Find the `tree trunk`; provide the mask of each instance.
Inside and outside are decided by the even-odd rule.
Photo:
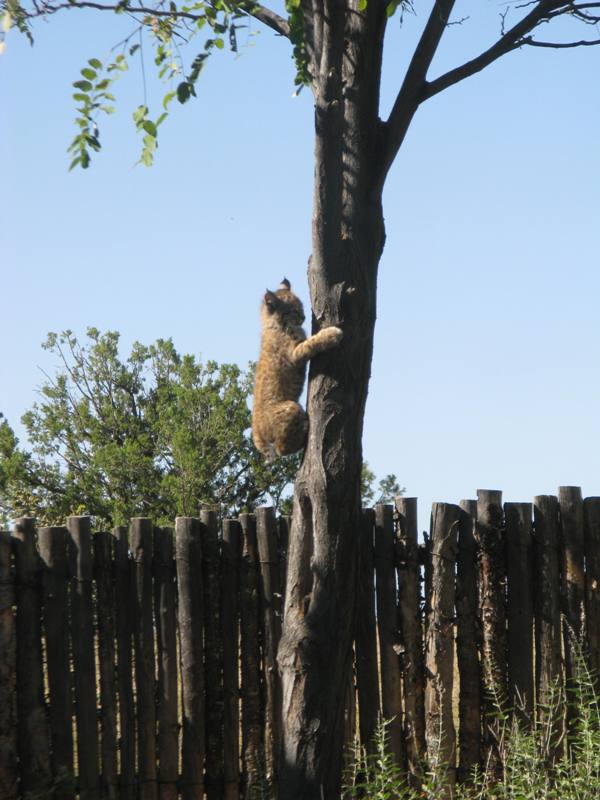
[[[309,433],[303,462],[296,479],[290,543],[283,634],[278,655],[283,691],[283,738],[279,797],[283,800],[316,800],[339,797],[343,739],[344,701],[351,654],[357,547],[361,520],[360,478],[362,459],[361,439],[373,348],[377,268],[385,240],[380,187],[375,178],[374,164],[380,160],[380,124],[377,115],[382,42],[385,12],[375,3],[367,15],[349,15],[344,26],[343,4],[331,2],[324,16],[309,20],[312,51],[311,69],[315,96],[316,157],[312,255],[308,265],[314,331],[329,325],[340,325],[345,335],[339,348],[316,358],[310,365],[308,400]]]

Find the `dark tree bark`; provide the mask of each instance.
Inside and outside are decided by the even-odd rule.
[[[310,426],[306,452],[295,483],[294,509],[289,548],[284,628],[278,655],[283,688],[283,750],[280,797],[285,800],[336,797],[339,792],[343,736],[345,679],[350,669],[357,545],[361,521],[360,488],[362,426],[372,357],[377,267],[385,240],[380,191],[372,170],[380,143],[379,86],[385,13],[384,4],[370,3],[367,14],[346,16],[343,3],[330,2],[307,20],[315,100],[316,154],[312,249],[309,268],[313,329],[338,324],[344,331],[344,340],[337,351],[319,356],[311,363],[308,403]]]

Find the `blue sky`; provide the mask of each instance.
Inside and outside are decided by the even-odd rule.
[[[389,178],[384,199],[388,241],[380,268],[378,321],[364,441],[365,456],[378,476],[394,471],[411,496],[420,498],[420,525],[426,527],[431,501],[474,497],[476,488],[501,488],[508,500],[529,500],[537,493],[553,493],[559,484],[581,484],[586,494],[600,494],[600,269],[600,81],[600,47],[563,51],[528,49],[511,54],[484,71],[430,101],[420,109]],[[124,346],[171,336],[180,351],[245,365],[258,351],[258,308],[262,292],[287,276],[306,303],[312,188],[312,105],[309,91],[293,98],[293,69],[286,41],[255,25],[238,58],[225,51],[215,54],[199,81],[197,99],[174,111],[163,127],[154,168],[134,167],[140,151],[130,114],[143,99],[142,77],[136,60],[116,87],[118,113],[100,123],[103,149],[87,172],[68,173],[66,149],[75,131],[71,83],[91,56],[102,59],[133,27],[122,17],[74,11],[35,26],[35,47],[10,31],[0,63],[0,156],[2,160],[0,291],[3,333],[0,339],[0,409],[20,432],[19,417],[35,401],[42,374],[55,366],[40,345],[48,331],[70,328],[82,336],[87,326],[120,330]],[[454,15],[470,19],[449,29],[431,72],[431,77],[475,55],[494,40],[505,4],[464,0]],[[392,20],[386,49],[382,105],[388,111],[429,5],[415,1],[417,16]],[[147,44],[148,104],[154,114],[166,89],[152,78]]]

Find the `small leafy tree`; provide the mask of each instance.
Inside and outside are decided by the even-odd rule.
[[[0,421],[0,508],[5,518],[27,513],[46,523],[63,521],[68,514],[87,512],[103,522],[118,524],[137,514],[151,516],[159,522],[172,521],[176,515],[194,515],[202,505],[216,506],[226,515],[268,500],[278,505],[297,468],[298,458],[282,459],[272,465],[265,464],[251,442],[249,400],[253,376],[252,368],[245,372],[233,364],[202,363],[190,355],[180,356],[171,340],[160,340],[149,346],[136,343],[125,361],[119,356],[119,334],[89,328],[83,345],[71,331],[49,335],[44,347],[60,359],[56,376],[48,375],[40,390],[41,399],[22,417],[31,446],[30,453],[19,448],[18,441],[6,420]]]
[[[369,465],[366,461],[362,464],[361,481],[361,494],[363,506],[369,506],[379,503],[391,503],[396,496],[401,495],[407,490],[403,487],[401,487],[395,474],[389,474],[380,480],[375,485],[376,477]]]

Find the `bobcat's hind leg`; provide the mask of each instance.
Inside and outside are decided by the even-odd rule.
[[[305,412],[299,404],[293,401],[286,401],[276,405],[273,409],[272,426],[276,455],[289,455],[302,449],[305,445],[308,428],[308,418]]]

